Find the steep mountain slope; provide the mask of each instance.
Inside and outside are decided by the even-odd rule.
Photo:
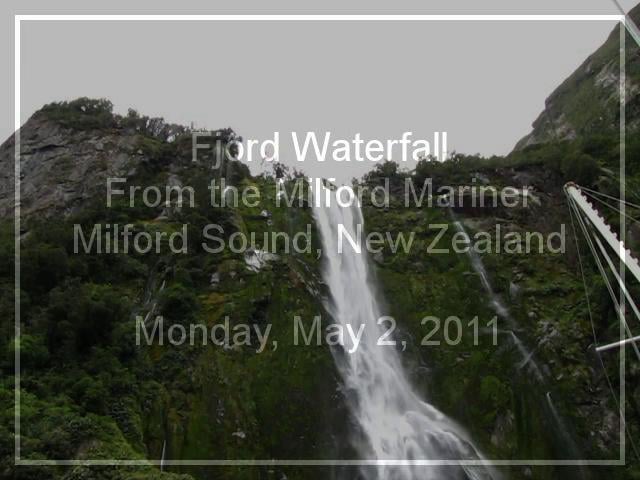
[[[36,113],[21,129],[22,200],[21,285],[21,457],[27,459],[177,459],[330,458],[349,455],[340,440],[345,421],[332,359],[327,348],[294,346],[291,319],[298,314],[308,329],[315,314],[323,314],[316,254],[279,251],[274,256],[263,256],[254,248],[241,253],[228,247],[217,254],[199,249],[204,224],[215,223],[225,227],[224,240],[236,232],[254,232],[258,239],[271,232],[303,233],[311,222],[309,208],[281,208],[266,214],[275,197],[275,182],[249,176],[246,168],[236,161],[226,161],[216,170],[207,161],[191,162],[191,136],[186,130],[132,114],[125,118],[112,115],[108,102],[82,99],[68,104],[51,105]],[[0,345],[3,376],[1,388],[2,477],[30,478],[159,478],[156,468],[18,467],[13,466],[13,341]],[[185,223],[189,230],[189,254],[172,254],[164,241],[158,253],[100,254],[74,251],[74,225],[85,227],[131,223],[136,233],[177,233]],[[14,145],[11,140],[0,149],[4,174],[0,199],[2,211],[2,295],[0,303],[2,339],[13,337],[13,175]],[[278,346],[256,354],[256,332],[251,332],[251,346],[236,340],[227,345],[204,344],[200,335],[194,344],[169,345],[170,325],[223,325],[228,317],[230,335],[236,325],[248,324],[254,329],[274,325],[268,340]],[[107,208],[105,198],[105,177],[119,175],[135,186],[190,185],[195,189],[195,205],[165,202],[149,207],[122,199]],[[211,207],[207,188],[210,180],[224,177],[229,185],[258,188],[262,200],[254,206]],[[172,467],[172,471],[185,471],[199,478],[260,478],[279,475],[277,469]],[[164,318],[165,344],[138,345],[136,315],[144,319],[150,335],[158,314]],[[233,132],[219,131],[220,138],[228,140]],[[302,476],[291,468],[288,475]]]
[[[533,123],[533,131],[518,142],[515,148],[518,150],[530,145],[553,141],[568,140],[618,132],[620,124],[619,108],[620,30],[617,26],[602,46],[595,52],[547,98],[544,110]],[[630,135],[640,131],[640,49],[627,32],[626,37],[626,95],[627,125]],[[640,4],[629,12],[629,16],[638,24],[640,20]]]

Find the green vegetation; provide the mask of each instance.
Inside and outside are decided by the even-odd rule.
[[[368,232],[389,231],[393,237],[415,231],[414,245],[410,252],[394,251],[387,246],[375,262],[377,275],[390,313],[402,328],[401,338],[410,338],[409,354],[403,356],[415,382],[439,408],[468,428],[473,438],[488,456],[494,458],[549,458],[575,455],[555,423],[545,395],[549,390],[562,411],[569,434],[577,440],[577,450],[591,458],[611,458],[617,456],[617,441],[614,437],[605,448],[587,440],[599,435],[597,415],[617,408],[607,389],[598,409],[579,406],[588,404],[595,383],[603,382],[601,367],[588,349],[593,339],[568,213],[562,192],[562,184],[569,179],[594,187],[611,185],[605,169],[614,159],[601,154],[611,146],[606,141],[533,147],[517,154],[517,168],[495,166],[512,162],[514,158],[486,161],[478,157],[460,156],[452,161],[459,167],[425,161],[412,173],[386,165],[365,177],[365,183],[378,184],[381,170],[392,173],[391,186],[410,176],[415,179],[433,178],[434,185],[443,185],[453,177],[452,184],[470,185],[472,177],[485,175],[497,185],[517,185],[512,176],[524,171],[540,182],[535,186],[543,204],[523,210],[474,212],[470,218],[460,213],[459,219],[467,221],[470,232],[491,230],[496,223],[518,231],[556,232],[563,222],[567,227],[567,254],[506,255],[493,253],[481,256],[495,291],[509,307],[514,324],[498,316],[498,347],[494,346],[492,334],[484,332],[476,345],[474,329],[465,327],[477,316],[484,327],[496,314],[467,255],[454,253],[427,255],[427,249],[439,231],[431,225],[445,224],[450,226],[439,245],[450,246],[453,230],[448,210],[441,208],[404,208],[400,192],[387,210],[365,205],[364,214]],[[585,257],[590,300],[601,338],[616,330],[618,323],[594,264]],[[434,323],[421,321],[427,316],[439,317],[441,326],[451,314],[460,318],[463,324],[461,343],[454,345],[447,344],[446,329],[440,328],[428,340],[438,342],[438,346],[420,346],[420,342],[433,328]],[[526,361],[509,336],[513,328],[534,355]],[[536,478],[555,478],[558,472],[551,469],[536,469]],[[638,374],[632,369],[627,376],[627,388],[634,390]],[[634,412],[627,419],[632,437],[638,431]],[[615,383],[617,360],[613,354],[608,373]],[[608,474],[616,478],[624,478],[629,472],[611,470]],[[508,478],[520,478],[521,469],[511,468]],[[543,380],[537,379],[531,361],[535,362]],[[604,160],[597,167],[591,153]],[[547,168],[552,159],[558,160],[557,168]],[[588,248],[581,242],[583,255]]]
[[[316,235],[311,253],[286,252],[282,241],[275,241],[275,256],[258,269],[248,267],[244,256],[227,248],[216,254],[202,252],[203,228],[213,222],[223,227],[225,240],[236,232],[263,234],[303,232],[313,221],[308,206],[272,209],[277,193],[272,176],[253,177],[241,162],[225,161],[219,171],[191,161],[190,130],[130,111],[126,116],[114,115],[109,100],[80,99],[46,105],[34,118],[66,128],[71,142],[106,133],[131,138],[131,154],[143,158],[128,180],[135,185],[164,187],[170,178],[195,188],[195,206],[149,208],[119,199],[107,209],[101,187],[81,208],[62,218],[32,217],[24,219],[21,241],[20,342],[14,338],[14,234],[11,220],[0,222],[0,429],[0,476],[24,479],[224,478],[326,478],[326,471],[308,469],[171,467],[161,474],[157,467],[14,467],[13,462],[14,356],[18,348],[21,361],[21,454],[23,459],[160,459],[163,451],[170,459],[322,459],[354,456],[345,432],[352,429],[329,349],[294,346],[291,321],[295,314],[311,323],[314,315],[325,313]],[[598,420],[617,409],[603,386],[605,382],[588,348],[593,339],[575,247],[569,236],[567,255],[514,256],[490,254],[482,256],[495,292],[508,302],[515,326],[500,319],[497,347],[490,335],[465,328],[459,344],[449,346],[443,328],[430,339],[441,342],[437,348],[419,345],[429,328],[421,320],[426,316],[458,316],[466,327],[476,316],[482,328],[496,315],[466,254],[426,255],[426,249],[436,235],[430,224],[449,225],[443,242],[449,244],[454,231],[449,211],[440,208],[402,207],[401,190],[409,177],[418,185],[431,178],[435,189],[444,185],[468,185],[477,180],[498,187],[531,183],[541,203],[526,211],[457,213],[470,231],[488,230],[498,222],[517,230],[553,231],[569,220],[561,188],[569,180],[618,197],[620,149],[615,98],[603,98],[593,79],[578,71],[553,95],[551,118],[560,116],[577,132],[574,139],[558,139],[546,116],[536,123],[546,139],[503,157],[455,154],[445,163],[423,158],[410,173],[392,162],[381,163],[360,182],[371,187],[389,179],[393,195],[389,209],[364,204],[366,230],[417,234],[410,252],[384,250],[374,263],[388,313],[398,319],[399,335],[409,342],[403,358],[414,384],[439,408],[465,426],[488,458],[549,458],[567,455],[567,446],[547,408],[547,391],[551,393],[583,458],[617,458],[617,441]],[[211,326],[228,319],[231,324],[274,325],[270,338],[279,345],[258,355],[250,346],[182,345],[136,346],[136,317],[162,315],[168,324],[198,322]],[[188,254],[74,254],[73,225],[133,224],[135,231],[173,233],[188,224]],[[223,177],[229,186],[258,188],[261,200],[257,206],[211,207],[207,185]],[[585,275],[598,329],[615,337],[617,322],[601,280],[591,264]],[[626,144],[627,199],[640,204],[640,136],[629,131]],[[628,375],[630,433],[638,437],[638,369]],[[539,383],[509,337],[509,331],[516,329],[546,379]],[[507,472],[512,478],[556,478],[567,473],[550,467],[528,471],[514,467]],[[612,38],[589,62],[603,69],[617,52]],[[597,472],[615,479],[637,473],[637,466]],[[55,173],[62,180],[74,166],[74,156],[66,156]],[[300,173],[278,168],[275,176],[290,181]],[[638,78],[637,54],[627,64],[629,74]],[[632,99],[627,110],[637,118],[638,102]],[[616,359],[605,367],[615,380]],[[607,220],[619,229],[618,216],[611,212]]]
[[[276,243],[276,258],[256,272],[247,268],[243,255],[226,249],[217,255],[202,251],[202,228],[211,222],[223,225],[225,238],[238,231],[262,233],[303,231],[312,222],[309,209],[276,209],[267,219],[259,213],[275,204],[275,185],[271,179],[249,177],[247,168],[235,161],[222,166],[228,184],[259,188],[263,200],[257,207],[211,207],[207,184],[217,173],[189,161],[190,152],[180,138],[171,143],[144,133],[137,142],[147,162],[129,181],[143,186],[167,184],[167,164],[181,165],[180,180],[196,189],[196,206],[171,209],[169,216],[162,217],[163,207],[149,208],[119,200],[107,209],[102,191],[73,215],[55,220],[37,216],[22,221],[27,232],[21,243],[21,345],[13,341],[13,225],[5,220],[0,226],[1,319],[0,367],[4,375],[0,387],[0,425],[2,441],[0,472],[16,478],[160,478],[157,468],[19,467],[13,466],[13,361],[16,348],[21,350],[21,458],[26,459],[160,459],[164,446],[167,459],[333,458],[336,447],[331,426],[344,424],[333,417],[345,415],[343,407],[335,408],[335,398],[324,393],[336,391],[336,376],[330,352],[323,348],[303,348],[293,345],[292,319],[295,314],[310,322],[324,311],[319,298],[309,293],[319,287],[319,264],[314,254],[287,253]],[[269,339],[278,343],[277,351],[257,354],[252,346],[225,348],[215,345],[136,345],[135,315],[144,316],[154,305],[167,324],[197,322],[213,325],[228,316],[230,324],[274,324]],[[89,231],[94,224],[133,223],[135,231],[175,231],[183,224],[189,224],[189,254],[180,256],[164,250],[158,254],[90,254],[73,252],[73,224],[79,224]],[[83,100],[49,107],[43,113],[73,129],[78,121],[88,128],[112,128],[104,113],[110,111],[109,103]],[[268,469],[170,467],[171,472],[191,474],[199,478],[263,478]],[[286,475],[302,478],[302,472],[291,468]],[[85,123],[84,114],[97,118]],[[165,473],[162,478],[179,478]],[[213,274],[221,281],[212,283]]]
[[[52,103],[44,106],[39,112],[51,120],[57,122],[66,127],[81,130],[103,129],[116,127],[116,120],[112,112],[113,108],[113,104],[109,101],[105,99],[91,99],[83,97],[76,100]]]

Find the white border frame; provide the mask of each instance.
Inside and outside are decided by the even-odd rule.
[[[622,466],[626,465],[625,424],[625,349],[622,345],[620,357],[620,458],[616,460],[519,460],[408,460],[404,459],[374,460],[346,460],[342,459],[320,460],[284,460],[268,459],[246,460],[156,460],[143,459],[129,460],[106,459],[36,460],[20,458],[20,313],[20,133],[21,121],[20,58],[21,22],[26,21],[612,21],[620,24],[620,159],[621,197],[625,200],[625,73],[625,53],[626,19],[624,15],[575,15],[518,14],[500,15],[404,15],[334,14],[312,15],[240,15],[121,15],[117,14],[91,15],[20,14],[14,16],[14,150],[15,200],[15,293],[15,382],[14,399],[15,439],[14,462],[16,466],[42,466],[51,465],[74,466],[247,466],[494,466]],[[625,233],[624,204],[622,204],[621,221],[623,242]],[[624,340],[624,328],[620,323],[620,336]],[[621,273],[624,282],[624,264],[621,264]]]

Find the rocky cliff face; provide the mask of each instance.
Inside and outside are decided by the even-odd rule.
[[[602,368],[593,352],[593,334],[568,211],[562,188],[563,175],[537,163],[535,153],[529,163],[513,166],[487,167],[487,161],[461,162],[454,171],[440,173],[441,167],[431,166],[430,176],[469,186],[479,179],[496,188],[530,186],[532,194],[528,205],[515,208],[454,207],[454,213],[436,207],[404,208],[402,195],[396,195],[390,208],[382,211],[369,205],[365,209],[367,228],[373,231],[390,231],[393,236],[414,232],[414,248],[409,252],[386,250],[374,258],[390,314],[399,319],[416,357],[408,365],[416,383],[424,386],[438,406],[469,429],[488,454],[497,458],[587,457],[600,458],[616,454],[607,447],[618,443],[616,408]],[[481,253],[475,260],[462,253],[424,254],[440,232],[434,225],[445,225],[442,245],[452,245],[451,237],[459,231],[456,219],[470,236],[488,235],[496,239],[496,227],[505,235],[512,233],[539,232],[545,235],[566,228],[566,251],[562,254],[531,252],[527,254]],[[420,348],[419,343],[428,331],[421,322],[425,315],[433,315],[443,320],[452,315],[468,321],[477,315],[486,320],[497,314],[500,331],[497,350],[492,347],[490,338],[484,338],[477,345],[464,335],[461,344],[450,346],[441,331],[428,338],[438,342],[437,348]],[[581,245],[594,321],[600,340],[618,324],[611,313],[602,282],[589,257],[585,257],[586,245]],[[556,476],[558,471],[515,467],[508,470],[507,478]],[[635,366],[628,370],[627,387],[631,393],[627,412],[635,412],[640,391],[635,385],[638,370]],[[573,478],[588,478],[588,472],[566,470],[563,474]],[[561,429],[550,408],[551,403],[561,411],[563,425]],[[616,356],[605,358],[611,368],[608,373],[613,379],[617,360]],[[631,432],[636,430],[636,413],[629,413],[627,420]],[[491,287],[493,294],[484,285],[483,278]],[[477,261],[483,265],[483,271],[478,270]],[[408,178],[419,181],[415,174]]]
[[[21,214],[28,218],[35,212],[45,216],[58,215],[68,215],[75,212],[104,188],[106,177],[131,177],[154,162],[170,170],[178,165],[168,162],[168,152],[172,146],[166,144],[187,131],[183,127],[166,124],[160,119],[141,117],[133,111],[126,117],[113,116],[109,101],[82,98],[70,103],[48,105],[33,115],[20,130],[19,142]],[[14,204],[15,139],[12,135],[0,148],[0,217],[12,216]],[[174,144],[173,152],[179,151]]]
[[[618,132],[620,125],[619,111],[618,107],[620,96],[620,27],[616,27],[604,44],[595,52],[547,98],[544,110],[534,122],[532,132],[519,141],[514,149],[518,150],[534,144],[556,141],[568,140]],[[630,134],[640,131],[640,48],[627,32],[626,37],[626,93],[627,127]],[[636,6],[628,15],[637,23],[640,23],[640,6]]]
[[[276,193],[273,179],[251,178],[246,167],[234,161],[225,161],[214,172],[204,154],[196,165],[191,159],[191,135],[187,130],[133,114],[123,118],[111,114],[109,102],[80,99],[69,104],[49,105],[34,115],[21,129],[22,323],[22,458],[167,458],[178,459],[325,458],[350,455],[342,431],[348,424],[329,350],[321,347],[300,348],[294,344],[293,319],[297,314],[309,330],[314,315],[323,314],[319,265],[315,254],[288,252],[266,255],[253,248],[241,253],[227,248],[216,254],[198,249],[203,227],[209,223],[223,225],[225,241],[234,232],[254,233],[259,239],[272,232],[302,233],[313,222],[308,208],[272,209]],[[73,225],[132,224],[136,232],[172,234],[188,224],[191,241],[188,255],[174,255],[167,251],[148,255],[73,252]],[[136,316],[147,319],[150,333],[158,315],[165,319],[164,336],[169,325],[199,323],[208,328],[218,324],[252,325],[251,345],[171,344],[136,346]],[[0,332],[9,339],[13,330],[13,138],[0,147],[0,216],[2,284]],[[163,202],[152,208],[125,200],[105,208],[105,181],[108,176],[122,177],[134,186],[190,185],[196,192],[195,206]],[[24,478],[132,478],[159,478],[157,468],[92,469],[84,468],[33,467],[22,471]],[[207,187],[210,180],[224,178],[230,186],[257,188],[263,200],[256,206],[211,207]],[[12,428],[13,343],[0,345],[3,376],[0,392],[3,409],[0,437],[10,440]],[[279,469],[212,469],[193,467],[172,467],[200,478],[245,478],[282,477]],[[274,325],[268,340],[278,343],[277,350],[256,354],[256,329]],[[3,444],[0,477],[18,475],[13,463],[11,446]],[[227,141],[234,133],[227,129],[218,133]],[[286,473],[302,478],[303,473],[293,468]]]
[[[70,213],[94,195],[104,184],[107,176],[127,176],[133,173],[138,164],[146,159],[136,145],[138,138],[134,135],[123,135],[121,131],[109,131],[99,130],[77,131],[63,126],[47,118],[46,114],[40,113],[31,118],[21,130],[20,144],[21,172],[21,202],[22,212],[26,217],[38,212],[50,215],[54,213]],[[4,217],[11,215],[14,202],[13,175],[15,143],[13,137],[2,146],[0,153],[0,166],[2,173],[0,196],[0,215]]]

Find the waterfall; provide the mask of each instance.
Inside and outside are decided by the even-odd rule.
[[[579,459],[581,456],[579,449],[571,434],[569,429],[563,418],[558,411],[552,398],[551,392],[547,392],[546,395],[547,404],[553,420],[556,432],[568,454],[569,458]],[[579,478],[589,478],[589,474],[583,465],[579,465],[577,471]]]
[[[511,329],[508,332],[513,342],[523,359],[518,368],[523,368],[527,365],[538,381],[543,382],[544,378],[542,372],[534,359],[534,353],[528,350],[515,332],[517,325],[509,310],[504,304],[499,295],[495,293],[490,281],[488,274],[480,257],[473,248],[469,248],[467,253],[473,268],[480,278],[482,284],[490,299],[492,307],[496,313],[508,323]],[[456,217],[455,213],[450,208],[450,213],[454,226],[458,232],[463,233],[468,241],[469,236],[464,226]]]
[[[495,312],[508,323],[510,329],[500,330],[511,338],[522,360],[517,366],[517,370],[527,368],[539,384],[543,385],[547,383],[542,371],[534,359],[534,353],[527,348],[515,332],[518,326],[516,321],[500,297],[494,290],[491,284],[489,275],[479,254],[471,247],[467,252],[473,269],[477,273],[486,292],[490,299],[491,305]],[[561,443],[568,451],[571,458],[579,458],[580,456],[578,448],[565,423],[553,403],[550,392],[545,395],[549,412],[553,421],[551,425]],[[453,224],[457,231],[465,235],[468,240],[469,236],[462,222],[458,220],[453,209],[449,209],[450,214]],[[588,474],[582,465],[577,470],[578,478],[588,478]]]
[[[164,468],[165,457],[166,445],[166,438],[163,443],[160,466],[160,471],[163,472]]]
[[[489,280],[488,274],[481,259],[473,248],[469,248],[467,253],[473,268],[478,275],[485,290],[490,298],[492,307],[498,315],[509,322],[512,327],[514,322],[509,311],[499,296],[495,292]],[[451,209],[450,212],[453,222],[453,224],[457,231],[463,234],[468,242],[470,238],[463,224],[458,220]]]
[[[314,202],[313,211],[322,242],[323,261],[323,279],[328,286],[330,295],[326,307],[335,322],[354,331],[363,328],[363,335],[357,349],[349,353],[353,346],[347,338],[342,348],[334,349],[333,355],[343,383],[348,403],[359,430],[352,440],[363,459],[378,460],[376,468],[361,471],[364,478],[379,480],[394,479],[482,479],[496,478],[496,473],[483,466],[439,466],[397,465],[401,460],[483,460],[463,429],[433,406],[420,398],[410,383],[403,369],[399,354],[394,346],[379,346],[379,339],[386,331],[384,323],[380,325],[381,311],[376,296],[374,282],[370,273],[366,250],[359,239],[360,254],[347,240],[345,234],[340,246],[339,229],[356,239],[357,225],[365,227],[359,204],[343,207],[336,203],[335,192],[326,190],[315,193],[318,197],[331,199],[329,203]]]

